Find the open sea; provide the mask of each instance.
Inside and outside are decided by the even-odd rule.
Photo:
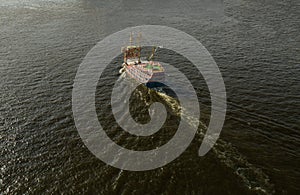
[[[300,2],[296,0],[223,0],[202,1],[192,0],[37,0],[0,0],[0,194],[77,194],[81,193],[90,194],[300,194],[300,188],[300,8]],[[175,54],[163,49],[158,52],[158,59],[166,61],[170,60],[184,69],[185,74],[192,84],[197,93],[201,110],[201,124],[195,137],[186,151],[175,160],[163,167],[148,171],[137,172],[123,171],[105,164],[91,153],[83,143],[75,126],[72,109],[72,89],[77,70],[87,53],[100,41],[111,34],[125,28],[146,24],[160,25],[172,27],[190,34],[202,43],[210,53],[218,65],[226,86],[227,96],[227,115],[221,135],[213,149],[203,157],[198,157],[198,150],[210,117],[210,97],[205,81],[190,65]],[[138,149],[149,149],[161,146],[172,138],[178,125],[178,115],[169,112],[167,124],[161,132],[149,138],[131,137],[123,132],[114,120],[111,110],[111,91],[115,81],[121,77],[118,73],[122,61],[121,53],[106,69],[98,83],[96,95],[96,104],[98,117],[110,138],[123,147]],[[155,102],[158,96],[154,93],[147,93],[142,89],[138,89],[131,99],[133,102],[130,113],[137,121],[144,122],[148,121],[146,108],[150,100]],[[119,90],[120,98],[125,91]],[[169,100],[166,96],[164,102]]]

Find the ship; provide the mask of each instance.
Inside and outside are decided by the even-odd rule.
[[[141,38],[141,34],[138,35],[138,44],[133,46],[132,41],[132,32],[130,35],[130,45],[122,48],[121,51],[124,55],[124,59],[123,61],[122,68],[120,71],[120,73],[124,72],[130,77],[139,83],[143,83],[144,84],[149,88],[155,88],[160,87],[164,85],[163,83],[165,79],[165,71],[162,65],[157,61],[152,60],[155,54],[155,53],[159,47],[157,46],[153,47],[151,55],[147,58],[146,59],[142,59],[141,54],[142,48],[139,44]]]

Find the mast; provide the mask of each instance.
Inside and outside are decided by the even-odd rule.
[[[157,46],[156,46],[152,48],[152,52],[148,59],[149,61],[153,59],[152,58],[154,57],[154,55],[158,48]]]
[[[130,45],[122,49],[122,52],[124,52],[124,63],[127,64],[127,61],[130,59],[136,60],[138,57],[138,63],[141,63],[141,37],[142,37],[141,33],[138,34],[137,39],[137,45],[133,45],[133,34],[131,31],[129,42],[130,40]]]
[[[138,53],[138,63],[141,63],[141,47],[140,43],[141,41],[142,35],[143,34],[139,33],[137,39]]]
[[[132,46],[133,42],[132,31],[130,34],[130,46]]]

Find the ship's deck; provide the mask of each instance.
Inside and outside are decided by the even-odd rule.
[[[164,72],[164,68],[162,66],[159,62],[149,61],[142,61],[139,63],[138,64],[138,60],[128,60],[127,63],[129,66],[133,66],[133,65],[137,67],[135,68],[138,68],[143,71],[148,71],[146,72],[150,71],[154,73]]]

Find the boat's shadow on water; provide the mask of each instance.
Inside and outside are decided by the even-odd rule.
[[[157,92],[162,93],[168,96],[173,98],[178,99],[177,94],[168,86],[163,83],[157,82],[149,82],[151,83],[146,83],[145,86],[154,92]]]

